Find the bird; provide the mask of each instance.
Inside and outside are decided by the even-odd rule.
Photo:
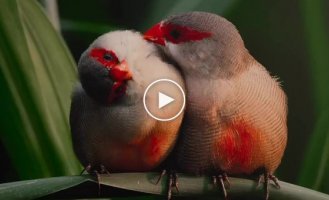
[[[248,51],[240,34],[235,26],[225,18],[212,13],[193,11],[170,16],[154,25],[144,33],[144,38],[149,41],[158,45],[165,54],[176,63],[184,78],[186,89],[186,109],[174,157],[178,168],[182,172],[200,175],[204,174],[212,176],[214,183],[220,183],[219,187],[223,189],[224,196],[227,197],[224,182],[228,182],[227,175],[249,175],[257,173],[264,183],[264,198],[269,199],[269,179],[279,188],[278,179],[273,175],[282,159],[287,143],[287,98],[277,77],[272,76],[265,67],[256,60]]]
[[[143,107],[143,94],[148,85],[158,79],[166,78],[175,81],[184,89],[184,80],[177,69],[163,60],[155,45],[147,42],[139,32],[127,30],[118,30],[100,35],[81,55],[77,68],[79,80],[73,89],[70,114],[70,123],[73,148],[77,157],[87,172],[98,175],[103,173],[128,172],[144,172],[156,169],[172,150],[177,138],[182,120],[183,114],[179,115],[175,120],[167,121],[159,121],[149,116]],[[157,100],[155,95],[148,94],[146,97],[151,104],[156,104]]]

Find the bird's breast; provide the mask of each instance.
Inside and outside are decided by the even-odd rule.
[[[219,95],[219,88],[225,84],[224,81],[218,80],[195,80],[191,78],[187,78],[186,84],[188,89],[186,109],[181,132],[178,144],[177,161],[180,169],[185,172],[197,174],[202,174],[213,169],[211,154],[212,156],[212,150],[214,139],[218,137],[220,126],[220,110],[221,98],[223,98],[228,91],[227,89]]]

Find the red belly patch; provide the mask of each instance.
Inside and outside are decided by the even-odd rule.
[[[221,133],[218,140],[215,144],[215,153],[218,157],[215,158],[218,163],[220,168],[225,171],[232,174],[239,173],[249,173],[253,172],[256,164],[253,159],[254,155],[258,145],[259,139],[257,138],[258,132],[253,128],[247,124],[243,122],[237,122],[228,124]]]
[[[167,148],[169,147],[169,139],[167,135],[168,134],[151,134],[153,135],[148,138],[147,138],[143,145],[142,143],[141,145],[142,151],[142,155],[143,153],[145,157],[144,161],[149,165],[155,165],[155,163],[159,163],[161,161],[168,150]]]
[[[163,159],[168,152],[168,148],[172,142],[170,140],[169,134],[152,134],[143,139],[139,139],[129,144],[117,143],[117,142],[110,145],[111,150],[103,153],[106,154],[107,160],[106,158],[110,170],[114,172],[141,171],[148,171],[156,167]]]

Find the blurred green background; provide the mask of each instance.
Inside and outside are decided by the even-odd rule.
[[[38,1],[50,11],[58,11],[60,31],[76,62],[80,55],[97,36],[109,31],[119,29],[134,29],[142,32],[155,23],[171,14],[193,10],[213,12],[224,16],[236,25],[252,55],[274,75],[278,76],[288,96],[289,107],[288,126],[288,145],[282,163],[277,172],[279,179],[329,193],[329,26],[329,0],[323,0],[166,0],[138,0],[134,1],[124,0],[96,0],[90,1],[66,0],[58,0],[55,7],[45,1]],[[12,14],[11,9],[19,13],[30,8],[19,4],[24,1],[17,0],[7,4],[11,6],[10,10],[1,5],[9,1],[0,0],[0,15],[2,22],[0,26],[0,61],[1,66],[0,79],[0,106],[1,112],[0,125],[0,183],[23,179],[74,174],[78,174],[81,169],[72,152],[67,118],[70,103],[69,95],[76,78],[73,60],[69,57],[56,61],[56,55],[67,51],[64,43],[60,46],[36,45],[32,48],[33,40],[37,45],[38,41],[47,41],[48,33],[44,38],[33,36],[34,27],[24,19],[27,25],[14,27],[13,18],[7,17]],[[28,29],[32,34],[26,39],[32,60],[28,55],[24,60],[24,52],[20,52],[23,60],[9,62],[6,56],[11,56],[10,51],[19,54],[19,50],[10,47],[10,42],[20,46],[20,35],[8,32],[7,25],[19,33],[21,27],[24,34]],[[35,62],[34,52],[38,52],[45,57],[55,57],[47,61],[41,56],[38,61],[49,67],[41,73],[41,67],[33,69],[38,78],[36,85],[29,87],[29,80],[33,80],[34,75],[25,75],[30,73],[25,59],[30,59]],[[40,107],[37,98],[39,90],[44,93],[43,107]],[[64,42],[60,38],[53,36],[58,43]],[[52,47],[54,53],[44,50]],[[49,82],[49,90],[43,89]],[[22,69],[14,68],[25,65]],[[50,103],[47,98],[55,100]],[[26,12],[27,17],[33,14]],[[27,130],[31,122],[31,130]]]

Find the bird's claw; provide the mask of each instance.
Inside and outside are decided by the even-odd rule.
[[[260,175],[258,180],[257,187],[259,187],[261,183],[262,182],[263,182],[264,188],[264,196],[265,198],[263,199],[268,200],[269,198],[269,181],[272,180],[274,184],[277,189],[280,189],[280,186],[277,178],[273,175],[265,172],[263,175]]]
[[[110,173],[106,168],[104,165],[93,166],[90,164],[88,164],[82,171],[80,174],[81,175],[85,172],[86,172],[92,175],[96,175],[96,176],[100,174],[110,174]]]
[[[170,171],[168,174],[168,180],[167,184],[168,188],[167,193],[167,199],[170,200],[172,197],[172,188],[174,187],[176,189],[177,193],[179,193],[178,184],[178,180],[177,182],[178,177],[175,171]],[[167,174],[167,171],[165,170],[163,170],[160,175],[155,184],[158,184],[162,178],[163,176]]]
[[[178,184],[178,180],[177,182],[178,177],[176,173],[176,172],[173,171],[169,173],[168,176],[168,188],[167,199],[170,200],[172,196],[172,188],[174,187],[176,189],[177,193],[179,193]]]
[[[277,189],[280,189],[281,188],[279,182],[277,181],[279,181],[277,177],[273,175],[269,174],[271,175],[268,175],[268,179],[273,181],[274,184]],[[260,175],[257,182],[257,186],[255,187],[260,187],[261,183],[262,183],[266,182],[264,180],[264,175]]]
[[[280,185],[278,181],[279,181],[277,177],[273,175],[270,174],[269,177],[270,181],[271,179],[275,185],[277,189],[280,189]]]
[[[260,175],[258,178],[256,187],[259,188],[262,182],[263,184],[264,181],[264,175]]]
[[[91,164],[89,164],[81,171],[80,175],[82,175],[86,172],[89,173],[92,167],[91,168]]]
[[[166,170],[163,170],[160,175],[155,184],[157,185],[166,173]]]
[[[106,168],[104,165],[93,166],[90,164],[88,164],[82,171],[80,174],[81,175],[85,172],[86,172],[94,176],[96,176],[97,181],[98,185],[98,195],[100,196],[101,187],[100,182],[100,176],[101,174],[105,174],[109,175],[110,173]]]
[[[104,165],[100,165],[100,174],[105,174],[109,175],[110,173],[106,168]]]
[[[230,187],[230,183],[228,177],[226,173],[222,173],[222,174],[214,176],[212,176],[212,179],[214,186],[219,186],[219,187],[222,191],[223,193],[224,199],[227,199],[227,193],[226,186],[228,190]],[[219,185],[218,184],[219,182]]]

